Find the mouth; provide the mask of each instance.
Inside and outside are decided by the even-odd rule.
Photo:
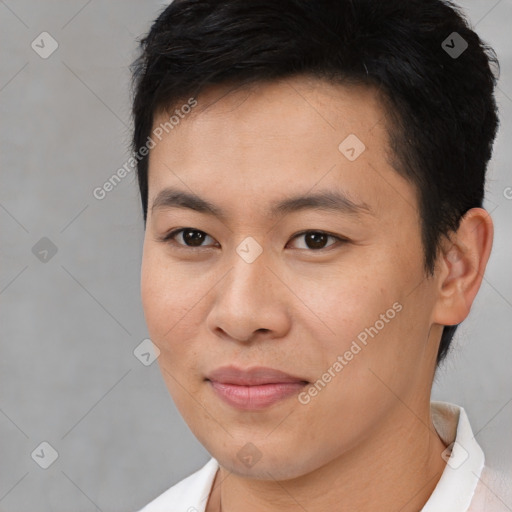
[[[299,393],[309,382],[305,379],[288,374],[279,370],[263,367],[253,367],[245,370],[231,366],[219,368],[211,372],[205,379],[211,386],[216,395],[231,406],[244,410],[259,410],[267,408],[276,403]]]

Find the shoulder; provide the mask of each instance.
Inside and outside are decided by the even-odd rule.
[[[194,473],[179,482],[160,495],[137,512],[168,512],[171,510],[174,512],[204,512],[214,479],[218,469],[218,463],[213,457],[204,466]]]

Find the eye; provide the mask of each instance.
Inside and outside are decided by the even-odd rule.
[[[209,238],[212,240],[214,239],[208,235],[204,232],[193,228],[179,228],[181,229],[174,230],[169,233],[162,238],[162,241],[166,242],[170,242],[185,248],[206,247],[202,245],[205,239]]]
[[[306,247],[297,247],[300,249],[307,249],[316,250],[316,251],[328,248],[335,244],[337,241],[342,243],[347,241],[346,239],[321,231],[310,230],[299,233],[292,238],[292,240],[302,237],[304,237]],[[334,242],[326,246],[326,243],[329,238],[334,240]]]
[[[202,248],[210,247],[212,245],[204,245],[205,240],[209,239],[215,242],[213,238],[204,232],[193,228],[180,228],[170,232],[163,237],[160,241],[172,243],[185,249]],[[301,249],[308,249],[316,251],[329,248],[337,242],[347,242],[347,239],[321,231],[309,230],[297,234],[292,237],[292,241],[301,237],[304,237],[306,247],[295,247]],[[330,238],[334,241],[330,245],[325,245]]]

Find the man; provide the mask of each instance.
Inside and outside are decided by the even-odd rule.
[[[188,426],[213,457],[207,465],[157,498],[142,510],[203,511],[432,511],[501,510],[503,503],[488,489],[484,458],[463,409],[452,404],[429,402],[434,372],[448,351],[456,326],[466,318],[481,283],[492,245],[493,223],[482,205],[486,170],[498,124],[491,64],[498,62],[452,4],[438,0],[317,0],[250,1],[176,0],[160,14],[142,44],[142,53],[134,64],[134,147],[146,229],[141,278],[143,308],[151,338],[160,351],[159,364],[170,393]]]

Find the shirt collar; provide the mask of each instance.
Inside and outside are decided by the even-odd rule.
[[[473,434],[467,415],[463,408],[449,403],[432,401],[431,406],[431,413],[434,426],[441,439],[448,447],[441,455],[446,461],[446,465],[436,488],[420,512],[465,512],[469,507],[476,489],[484,464],[484,454]]]

